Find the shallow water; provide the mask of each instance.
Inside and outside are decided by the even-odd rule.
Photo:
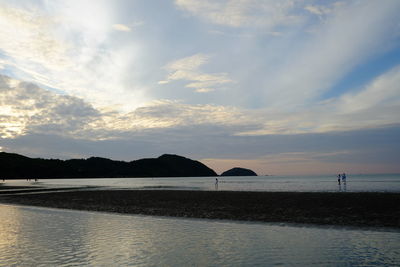
[[[400,266],[400,232],[393,231],[291,226],[285,226],[270,224],[218,221],[123,215],[7,205],[0,205],[0,266],[215,266],[288,266],[292,265],[309,266]]]
[[[237,177],[219,177],[218,190],[241,191],[287,191],[310,192],[336,192],[340,191],[357,192],[400,192],[400,174],[360,175],[353,175],[349,174],[345,185],[338,186],[336,175],[304,176],[268,176],[246,177],[241,176]],[[24,180],[16,180],[6,181],[4,185],[38,185],[48,187],[92,186],[102,186],[112,188],[158,189],[177,189],[200,190],[215,190],[215,177],[185,177],[181,178],[113,178],[91,179],[43,179],[38,182],[28,182]]]

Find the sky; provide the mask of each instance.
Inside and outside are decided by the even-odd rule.
[[[234,167],[251,168],[260,175],[359,173],[400,173],[400,15],[400,0],[351,0],[345,1],[311,0],[153,0],[92,0],[24,0],[14,1],[0,0],[0,150],[34,157],[67,159],[97,156],[128,161],[165,154],[177,154],[201,161],[218,173]]]

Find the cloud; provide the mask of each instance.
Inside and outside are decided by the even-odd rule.
[[[206,93],[214,91],[214,89],[212,88],[200,88],[196,89],[196,92],[201,93]]]
[[[195,54],[195,55],[176,60],[170,63],[166,66],[164,67],[168,70],[175,71],[181,70],[190,71],[194,71],[196,70],[201,66],[208,62],[210,58],[210,56],[202,54]]]
[[[131,28],[126,25],[122,24],[115,24],[111,26],[113,27],[113,29],[118,31],[129,32],[131,31]]]
[[[67,52],[68,48],[68,44],[54,37],[54,33],[49,30],[57,24],[57,19],[37,12],[0,5],[0,46],[2,51],[17,64],[22,60],[41,65],[44,67],[58,70],[71,67],[72,63],[64,56]]]
[[[131,115],[140,118],[156,119],[164,122],[168,122],[172,126],[207,125],[243,125],[244,119],[244,114],[239,110],[233,107],[227,107],[211,105],[191,105],[182,103],[175,101],[160,101],[152,103],[148,106],[136,109]]]
[[[389,108],[392,107],[400,110],[400,92],[399,88],[400,80],[400,64],[392,69],[374,79],[370,84],[366,85],[363,89],[358,92],[347,93],[341,96],[337,104],[342,113],[347,114],[351,114],[363,112],[367,112],[368,110],[372,110],[375,112],[384,111],[385,114],[387,112],[381,109],[385,107]],[[390,116],[389,112],[386,116]],[[380,117],[384,114],[380,114]]]
[[[30,83],[22,82],[0,75],[0,135],[4,138],[14,138],[29,133],[36,133],[41,132],[50,133],[68,136],[73,138],[86,129],[87,125],[94,119],[98,117],[99,113],[91,106],[79,98],[62,95],[58,95],[40,88],[34,84]]]
[[[343,2],[309,1],[298,1],[294,3],[283,1],[210,1],[188,1],[183,0],[174,2],[184,12],[213,24],[228,26],[233,28],[211,26],[202,24],[209,32],[219,33],[216,39],[223,40],[223,49],[218,50],[218,67],[225,66],[220,74],[230,74],[218,76],[218,80],[235,80],[234,82],[221,84],[229,88],[230,94],[224,96],[218,93],[218,87],[208,83],[207,79],[200,80],[192,71],[170,70],[170,75],[158,83],[165,84],[175,81],[191,81],[184,85],[198,92],[213,91],[212,95],[214,103],[227,103],[249,108],[261,108],[266,107],[273,113],[290,114],[315,105],[324,98],[334,93],[337,85],[342,86],[341,82],[348,76],[358,72],[360,67],[366,65],[397,46],[398,42],[398,23],[396,10],[400,8],[399,1],[347,1]],[[297,23],[281,24],[278,20],[271,24],[257,24],[257,17],[272,18],[266,9],[283,9],[277,13],[297,17]],[[282,35],[278,38],[266,36],[265,32],[278,32]],[[250,33],[253,38],[243,38],[231,37]],[[197,67],[203,69],[209,66],[203,64]],[[340,90],[354,90],[349,87]],[[204,61],[211,60],[207,57]],[[203,100],[203,95],[198,97]]]
[[[208,22],[233,27],[262,27],[270,30],[276,27],[281,26],[296,24],[302,21],[302,17],[295,12],[302,1],[298,2],[287,0],[276,1],[238,0],[226,0],[218,1],[206,0],[202,1],[190,0],[175,0],[176,6],[183,10]]]
[[[309,6],[305,6],[307,7],[303,8],[311,13],[318,15],[324,15],[329,13],[332,11],[328,8],[323,6],[315,6],[311,5]]]
[[[377,2],[373,1],[355,1],[334,9],[322,23],[316,25],[309,37],[304,39],[295,47],[286,51],[286,55],[282,56],[272,70],[264,74],[265,78],[260,86],[258,99],[263,99],[263,104],[275,109],[288,110],[294,111],[305,106],[313,105],[327,92],[332,89],[347,74],[371,59],[386,51],[394,41],[393,33],[398,27],[396,10],[400,7],[400,2],[394,1]]]
[[[328,3],[328,5],[308,5],[304,7],[304,9],[313,14],[321,17],[329,14],[335,11],[335,9],[339,8],[345,5],[345,2],[339,1],[335,2]]]
[[[114,109],[96,108],[81,99],[66,95],[60,95],[43,89],[33,84],[19,81],[2,75],[0,97],[1,133],[3,137],[11,138],[29,133],[59,132],[65,136],[85,138],[92,140],[102,140],[118,138],[137,132],[143,132],[149,129],[171,129],[184,127],[213,126],[223,127],[228,135],[243,136],[255,136],[281,134],[323,133],[335,131],[351,131],[399,124],[400,120],[397,115],[400,111],[400,93],[397,86],[400,81],[400,67],[396,67],[376,78],[356,93],[349,93],[317,103],[294,112],[274,111],[270,109],[248,110],[231,106],[223,106],[207,104],[199,105],[188,104],[181,101],[163,100],[153,101],[130,112],[120,112]]]
[[[118,24],[113,28],[109,27],[114,19],[109,12],[112,8],[107,1],[86,1],[82,4],[78,1],[71,1],[67,3],[61,1],[44,3],[45,7],[40,9],[33,4],[24,6],[0,4],[0,44],[3,68],[11,70],[13,77],[34,82],[64,93],[82,98],[96,106],[118,106],[122,109],[132,109],[147,101],[145,94],[146,88],[138,83],[126,83],[132,76],[132,68],[131,63],[138,54],[138,46],[119,42],[115,35],[114,29],[127,30],[127,25]]]
[[[400,113],[400,93],[398,85],[400,84],[400,66],[396,66],[377,77],[356,92],[346,93],[340,96],[316,102],[312,105],[306,107],[300,108],[295,112],[273,111],[269,109],[265,110],[259,110],[255,113],[258,118],[265,118],[258,121],[264,121],[264,126],[253,131],[237,133],[240,135],[258,135],[273,134],[324,133],[338,131],[351,131],[359,129],[365,129],[400,124],[400,118],[396,115]]]
[[[196,92],[203,93],[210,92],[216,90],[212,87],[220,87],[224,84],[233,83],[233,81],[229,78],[227,73],[219,73],[207,74],[198,69],[203,65],[209,62],[210,56],[202,54],[195,54],[195,55],[176,60],[168,64],[164,67],[169,73],[166,79],[158,82],[160,84],[166,84],[172,81],[182,80],[190,82],[185,85],[185,87],[190,88],[194,88]]]
[[[74,138],[84,138],[92,140],[101,140],[119,138],[130,133],[145,131],[149,129],[156,129],[200,125],[218,125],[226,127],[238,126],[247,124],[244,114],[235,108],[212,105],[190,105],[175,101],[155,101],[140,107],[131,112],[124,113],[107,109],[98,109],[81,99],[74,96],[62,95],[43,89],[32,83],[22,82],[0,74],[0,135],[4,138],[13,138],[27,134],[47,134],[52,133]]]
[[[396,170],[399,156],[398,137],[400,130],[399,126],[400,96],[396,86],[400,76],[400,69],[397,67],[374,80],[358,93],[331,100],[327,103],[320,103],[320,107],[293,114],[277,114],[213,105],[191,105],[176,101],[156,101],[126,113],[97,109],[81,99],[72,96],[56,94],[41,88],[31,83],[23,82],[1,75],[0,80],[0,139],[3,150],[16,152],[34,156],[71,157],[85,157],[94,155],[129,160],[144,157],[153,157],[165,153],[174,153],[184,155],[214,163],[217,170],[226,165],[227,158],[232,162],[244,161],[261,173],[284,173],[288,165],[293,166],[305,173],[315,164],[314,170],[327,172],[344,166],[360,171],[365,164],[369,164],[377,169]],[[369,104],[356,109],[345,109],[351,103],[357,106],[357,102]],[[387,95],[376,101],[365,101],[376,94]],[[385,107],[393,108],[390,113],[375,112],[378,105],[382,111]],[[382,125],[391,122],[392,126]]]

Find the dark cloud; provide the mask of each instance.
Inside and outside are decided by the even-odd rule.
[[[223,129],[214,126],[198,127],[196,132],[192,128],[158,129],[148,130],[139,134],[132,134],[119,139],[96,141],[63,137],[58,135],[31,134],[11,139],[1,139],[2,146],[8,151],[27,154],[31,156],[68,158],[73,157],[87,157],[95,155],[117,159],[130,160],[145,157],[153,157],[166,153],[174,153],[198,159],[206,158],[255,159],[266,157],[273,159],[274,155],[290,154],[301,155],[296,162],[306,159],[329,163],[385,164],[398,165],[400,156],[400,126],[394,126],[385,128],[336,133],[320,134],[284,135],[256,136],[233,136]]]

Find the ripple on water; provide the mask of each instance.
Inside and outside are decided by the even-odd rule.
[[[352,229],[299,227],[274,225],[270,224],[167,218],[144,216],[133,216],[27,207],[0,205],[0,266],[150,266],[186,266],[190,265],[205,266],[276,266],[299,265],[334,266],[398,266],[400,262],[400,232],[371,231]]]

